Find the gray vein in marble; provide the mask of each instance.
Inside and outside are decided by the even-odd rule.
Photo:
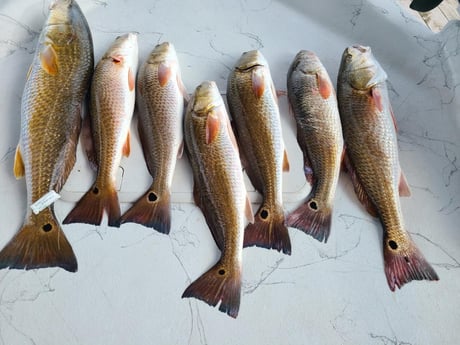
[[[267,10],[273,4],[273,0],[268,0],[266,4],[263,4],[256,8],[250,8],[248,5],[248,1],[246,0],[240,0],[240,4],[241,8],[243,11],[260,12]]]
[[[9,146],[5,154],[0,158],[0,162],[4,162],[8,160],[10,156],[11,157],[15,152],[16,148]]]
[[[345,331],[349,327],[355,324],[355,322],[352,318],[348,317],[346,311],[347,309],[350,305],[350,303],[346,303],[343,308],[338,315],[335,316],[334,319],[329,321],[329,322],[336,333],[340,336],[343,341],[346,341],[347,339],[345,336],[346,332]],[[342,324],[346,323],[346,325],[342,325]]]
[[[14,23],[14,24],[19,26],[27,32],[28,37],[20,41],[16,41],[11,39],[6,39],[0,40],[0,45],[5,45],[13,47],[12,49],[9,49],[7,53],[3,57],[11,55],[19,49],[24,51],[30,54],[33,54],[35,50],[35,45],[33,44],[40,33],[40,31],[35,30],[13,18],[5,14],[0,13],[0,19],[5,19]]]
[[[260,279],[257,281],[253,283],[254,282],[243,282],[242,287],[243,288],[242,295],[251,294],[255,291],[262,285],[268,285],[264,282],[279,268],[280,264],[285,260],[284,256],[276,261],[274,265],[270,267],[266,270],[260,273]]]
[[[164,236],[152,228],[151,228],[152,232],[133,242],[128,244],[122,245],[120,245],[120,248],[123,249],[130,248],[134,246],[136,246],[143,243],[145,240],[151,237]]]
[[[364,5],[364,0],[361,0],[359,4],[357,5],[352,5],[354,9],[352,13],[352,16],[350,20],[349,21],[354,29],[357,24],[357,22],[362,12]]]
[[[420,233],[415,233],[411,232],[411,236],[416,236],[425,240],[426,241],[439,249],[454,262],[452,263],[432,263],[433,267],[434,266],[442,267],[448,270],[451,269],[456,269],[460,268],[460,261],[458,260],[440,245],[436,243],[424,235]]]
[[[376,339],[380,341],[381,344],[386,345],[412,345],[412,343],[407,342],[403,341],[399,341],[397,337],[395,336],[394,336],[391,338],[387,336],[383,335],[377,335],[373,333],[369,333],[369,335],[372,339]]]
[[[455,198],[451,197],[447,204],[441,207],[438,211],[439,212],[445,215],[450,215],[460,210],[460,205],[454,203],[457,202]]]
[[[262,40],[259,36],[255,34],[250,32],[246,32],[240,31],[239,33],[244,36],[254,41],[256,43],[251,47],[254,49],[260,49],[264,48],[264,45]]]

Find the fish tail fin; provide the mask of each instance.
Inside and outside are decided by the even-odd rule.
[[[165,234],[169,234],[171,226],[171,213],[170,192],[166,191],[161,195],[160,195],[151,189],[138,199],[132,207],[127,211],[124,214],[120,219],[121,223],[133,222],[149,227],[153,228],[158,231]]]
[[[389,238],[384,238],[384,252],[385,272],[388,284],[391,290],[394,291],[396,287],[400,288],[405,284],[413,280],[439,280],[437,273],[426,260],[423,255],[412,240],[409,237],[409,245],[406,249],[401,250],[397,242]]]
[[[70,272],[76,272],[78,267],[76,258],[72,248],[51,210],[47,208],[37,215],[32,214],[29,219],[4,248],[0,252],[0,269],[8,267],[12,269],[33,269],[51,267],[60,267]]]
[[[286,225],[292,227],[299,229],[319,241],[326,243],[330,234],[332,215],[332,207],[327,206],[323,207],[318,207],[318,202],[312,199],[310,199],[301,205],[287,216]]]
[[[281,206],[273,211],[263,205],[258,211],[254,217],[254,222],[247,225],[244,234],[244,247],[256,246],[268,249],[275,249],[289,255],[291,254],[291,244],[288,230],[285,224],[284,212]]]
[[[202,300],[209,305],[215,307],[220,301],[219,310],[225,313],[236,319],[239,310],[241,294],[241,268],[230,270],[226,269],[221,260],[219,262],[187,287],[181,298],[192,297]]]
[[[84,223],[97,225],[101,224],[103,215],[105,210],[108,217],[108,226],[120,227],[120,220],[121,212],[116,189],[114,187],[110,187],[103,189],[98,188],[96,183],[77,203],[73,209],[64,220],[62,224],[79,223]]]

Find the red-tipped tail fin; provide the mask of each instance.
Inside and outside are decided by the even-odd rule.
[[[300,230],[311,236],[320,242],[324,241],[326,243],[330,234],[332,215],[332,208],[328,207],[321,207],[319,203],[313,199],[309,199],[308,201],[299,206],[299,207],[289,214],[286,220],[286,225]]]
[[[254,223],[246,225],[244,236],[244,247],[256,246],[268,249],[275,249],[289,255],[291,254],[291,244],[288,230],[284,223],[285,219],[283,210],[281,209],[276,213],[274,213],[263,205],[258,211],[254,218]]]
[[[102,190],[95,184],[77,203],[73,209],[64,220],[62,224],[79,223],[83,223],[97,225],[101,224],[103,215],[105,210],[108,216],[108,226],[120,227],[120,218],[121,214],[120,207],[116,190],[113,188],[109,188]]]
[[[23,226],[13,238],[0,252],[0,269],[9,267],[11,269],[32,269],[52,267],[60,267],[70,272],[76,272],[78,267],[75,255],[71,246],[58,223],[51,214],[51,211],[48,209],[41,212],[50,214],[45,219],[42,214],[30,216],[32,220]]]
[[[182,298],[189,297],[193,297],[201,300],[214,307],[220,302],[219,310],[234,318],[236,318],[238,314],[240,304],[241,292],[241,271],[240,269],[233,271],[226,269],[220,260],[217,264],[191,284],[187,288],[183,293]]]
[[[413,280],[430,280],[435,281],[439,280],[437,273],[426,260],[423,255],[412,240],[409,237],[409,248],[406,250],[399,250],[397,242],[387,238],[384,241],[384,251],[385,271],[388,284],[391,290],[394,291],[396,287],[400,288],[405,284]]]
[[[136,202],[131,208],[124,213],[120,220],[121,223],[133,222],[149,227],[153,228],[158,231],[165,234],[169,234],[171,226],[171,213],[170,194],[167,190],[163,195],[160,195],[151,189],[140,198]]]

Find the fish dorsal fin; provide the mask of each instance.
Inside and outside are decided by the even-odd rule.
[[[332,92],[332,86],[328,78],[322,73],[318,73],[316,74],[318,89],[320,94],[323,99],[328,99],[330,96]]]
[[[129,130],[127,134],[127,135],[122,151],[123,156],[128,157],[130,154],[130,139],[131,135]]]
[[[256,68],[252,70],[252,86],[253,92],[257,99],[261,98],[265,90],[265,77],[263,68]]]
[[[374,217],[378,217],[378,212],[374,204],[369,197],[361,183],[351,162],[347,154],[345,152],[344,161],[345,165],[348,172],[351,178],[355,193],[362,204],[366,209],[369,214]]]
[[[399,190],[399,195],[403,197],[407,197],[411,196],[411,191],[404,173],[400,168],[401,173],[400,171]]]
[[[382,112],[384,108],[383,104],[383,100],[381,91],[377,88],[376,87],[372,87],[371,89],[371,93],[372,99],[377,109],[381,112]]]
[[[13,170],[15,178],[18,179],[23,178],[25,174],[25,168],[22,156],[20,149],[20,145],[18,143],[15,154],[14,165]]]
[[[285,148],[283,155],[283,172],[289,172],[290,168],[290,166],[287,153],[286,149]]]
[[[216,114],[213,110],[212,112],[208,114],[206,122],[206,144],[210,144],[214,142],[216,139],[220,131],[220,120],[218,114]]]
[[[163,87],[167,84],[170,79],[172,74],[172,70],[171,65],[164,63],[166,62],[161,62],[158,67],[158,78],[160,86]]]
[[[135,86],[135,75],[131,67],[129,67],[128,72],[128,82],[129,90],[132,91],[134,90]]]
[[[58,71],[58,58],[56,52],[54,48],[51,44],[45,44],[42,48],[39,55],[40,57],[41,66],[44,71],[50,75],[54,76],[57,75]]]
[[[254,223],[254,216],[250,200],[248,195],[246,195],[245,213],[246,218],[250,223]]]

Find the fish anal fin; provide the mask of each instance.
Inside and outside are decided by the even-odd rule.
[[[78,267],[76,258],[72,248],[66,237],[54,216],[50,208],[46,208],[37,215],[31,214],[28,220],[9,242],[0,252],[0,269],[9,267],[11,269],[33,269],[51,267],[60,267],[70,272],[76,272]]]
[[[378,211],[374,203],[372,202],[361,183],[353,166],[347,154],[346,153],[344,157],[344,161],[346,169],[350,176],[354,189],[356,195],[361,203],[365,208],[370,215],[374,217],[378,217]]]
[[[384,237],[384,252],[385,272],[388,284],[391,290],[394,291],[396,287],[400,288],[405,284],[413,280],[428,280],[435,281],[439,280],[437,273],[426,260],[420,251],[410,237],[407,238],[408,244],[403,246],[398,243],[396,239],[392,239],[386,234]]]
[[[283,172],[289,172],[290,168],[289,160],[288,157],[287,152],[288,151],[284,150],[283,157],[283,165],[282,170],[283,168]]]
[[[254,216],[252,208],[251,202],[248,195],[246,195],[245,213],[246,219],[250,222],[248,223],[253,223],[254,221]]]
[[[405,175],[403,171],[401,169],[399,184],[399,195],[403,197],[410,197],[411,195],[411,191],[409,186]]]
[[[333,89],[332,85],[328,77],[321,73],[317,73],[316,75],[318,88],[320,94],[323,99],[328,99],[332,93]]]
[[[96,172],[98,168],[98,164],[92,135],[91,120],[89,113],[88,112],[83,119],[81,133],[80,135],[82,147],[87,157],[91,167]]]
[[[42,69],[48,74],[52,76],[53,76],[57,75],[58,71],[58,58],[55,50],[52,44],[45,44],[42,48],[40,52],[40,61]]]
[[[224,260],[220,260],[218,263],[187,287],[182,296],[182,298],[187,298],[192,297],[203,301],[209,305],[215,307],[220,301],[219,310],[236,319],[239,310],[241,293],[241,268],[231,270],[225,267],[222,262]]]
[[[15,178],[18,179],[23,178],[25,175],[25,168],[19,144],[18,143],[15,154],[14,165],[13,170]]]

